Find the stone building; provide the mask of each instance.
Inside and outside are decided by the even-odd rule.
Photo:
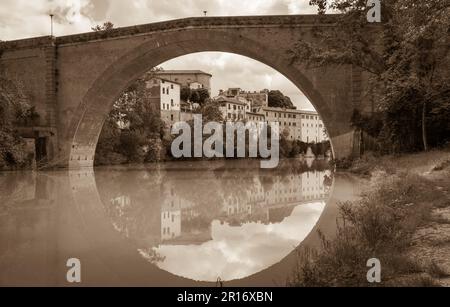
[[[323,122],[317,112],[313,111],[268,107],[268,96],[269,90],[266,89],[259,92],[244,91],[239,88],[229,88],[227,91],[220,90],[219,95],[213,99],[220,103],[223,116],[226,120],[231,121],[243,120],[259,122],[278,122],[280,126],[280,133],[284,134],[288,140],[293,141],[297,140],[307,143],[320,143],[328,140]]]
[[[249,91],[245,91],[240,88],[229,88],[228,90],[224,91],[225,90],[220,90],[219,92],[219,96],[224,96],[230,98],[238,98],[243,99],[250,102],[253,107],[268,107],[268,98],[269,90],[267,89],[262,90],[258,92],[256,91],[253,92]]]
[[[206,88],[211,94],[211,81],[212,75],[208,73],[198,70],[165,70],[157,73],[156,76],[173,82],[179,83],[183,87],[192,88],[190,89]]]
[[[159,78],[153,78],[145,82],[148,96],[149,103],[155,106],[160,110],[161,114],[161,118],[166,124],[168,128],[181,119],[181,111],[180,98],[181,84],[176,82],[165,79]]]
[[[214,99],[215,102],[219,103],[219,107],[222,114],[222,118],[226,121],[244,121],[246,118],[246,112],[249,107],[247,103],[235,98],[231,98],[223,96],[219,96]]]

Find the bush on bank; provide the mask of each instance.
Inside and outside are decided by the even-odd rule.
[[[341,204],[340,211],[339,226],[334,239],[329,240],[322,235],[322,246],[320,250],[307,249],[299,251],[298,264],[294,273],[289,282],[290,286],[312,287],[321,286],[370,286],[367,280],[367,261],[372,258],[378,258],[382,264],[382,282],[378,284],[371,284],[377,286],[434,286],[438,283],[432,278],[436,271],[436,264],[425,265],[417,262],[407,254],[408,250],[412,243],[413,235],[418,228],[429,221],[433,204],[441,203],[445,196],[426,179],[420,175],[405,173],[388,176],[383,171],[375,175],[368,190],[359,201]]]

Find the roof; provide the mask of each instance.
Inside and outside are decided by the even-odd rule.
[[[319,115],[316,111],[306,110],[291,109],[287,109],[272,107],[263,107],[264,112],[265,111],[280,112],[294,113],[298,114],[315,115],[319,116]]]
[[[246,114],[248,115],[252,115],[256,116],[265,117],[265,115],[261,113],[253,112],[251,112],[247,111]]]
[[[240,101],[233,98],[231,98],[223,96],[219,96],[219,97],[214,98],[214,101],[219,102],[227,102],[235,104],[237,104],[245,106],[248,105],[245,103]]]
[[[172,81],[168,79],[163,78],[156,76],[152,76],[154,77],[149,78],[147,81],[151,80],[156,79],[166,82],[176,84],[181,86],[181,83],[174,81]]]
[[[157,79],[159,79],[165,82],[176,84],[181,86],[181,83],[174,81],[172,81],[168,79],[158,77]]]
[[[208,75],[212,77],[212,75],[208,73],[204,72],[200,70],[164,70],[157,73],[158,74],[167,74],[165,75],[172,74],[201,74]]]

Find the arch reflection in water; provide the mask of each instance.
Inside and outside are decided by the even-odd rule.
[[[304,161],[286,161],[275,171],[266,171],[258,169],[257,165],[247,161],[170,164],[149,169],[101,169],[96,171],[97,186],[108,216],[115,229],[136,244],[136,250],[148,261],[173,274],[195,280],[207,281],[240,279],[259,272],[279,262],[305,239],[319,220],[329,196],[332,183],[331,172],[322,165],[314,163],[315,171]]]

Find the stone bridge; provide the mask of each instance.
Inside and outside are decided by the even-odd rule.
[[[354,109],[367,109],[368,104],[363,97],[364,77],[360,70],[350,65],[311,69],[300,63],[293,63],[289,52],[299,40],[314,40],[313,27],[332,27],[336,20],[334,15],[292,15],[286,16],[212,17],[191,18],[120,28],[106,32],[94,32],[58,37],[47,36],[1,43],[2,54],[0,63],[10,78],[20,80],[40,116],[39,123],[34,127],[21,130],[44,141],[50,165],[75,168],[93,165],[96,145],[105,119],[115,101],[124,89],[148,70],[170,59],[195,52],[214,51],[235,53],[252,58],[270,66],[288,78],[307,96],[321,116],[330,135],[336,159],[355,154],[354,131],[349,122]]]

